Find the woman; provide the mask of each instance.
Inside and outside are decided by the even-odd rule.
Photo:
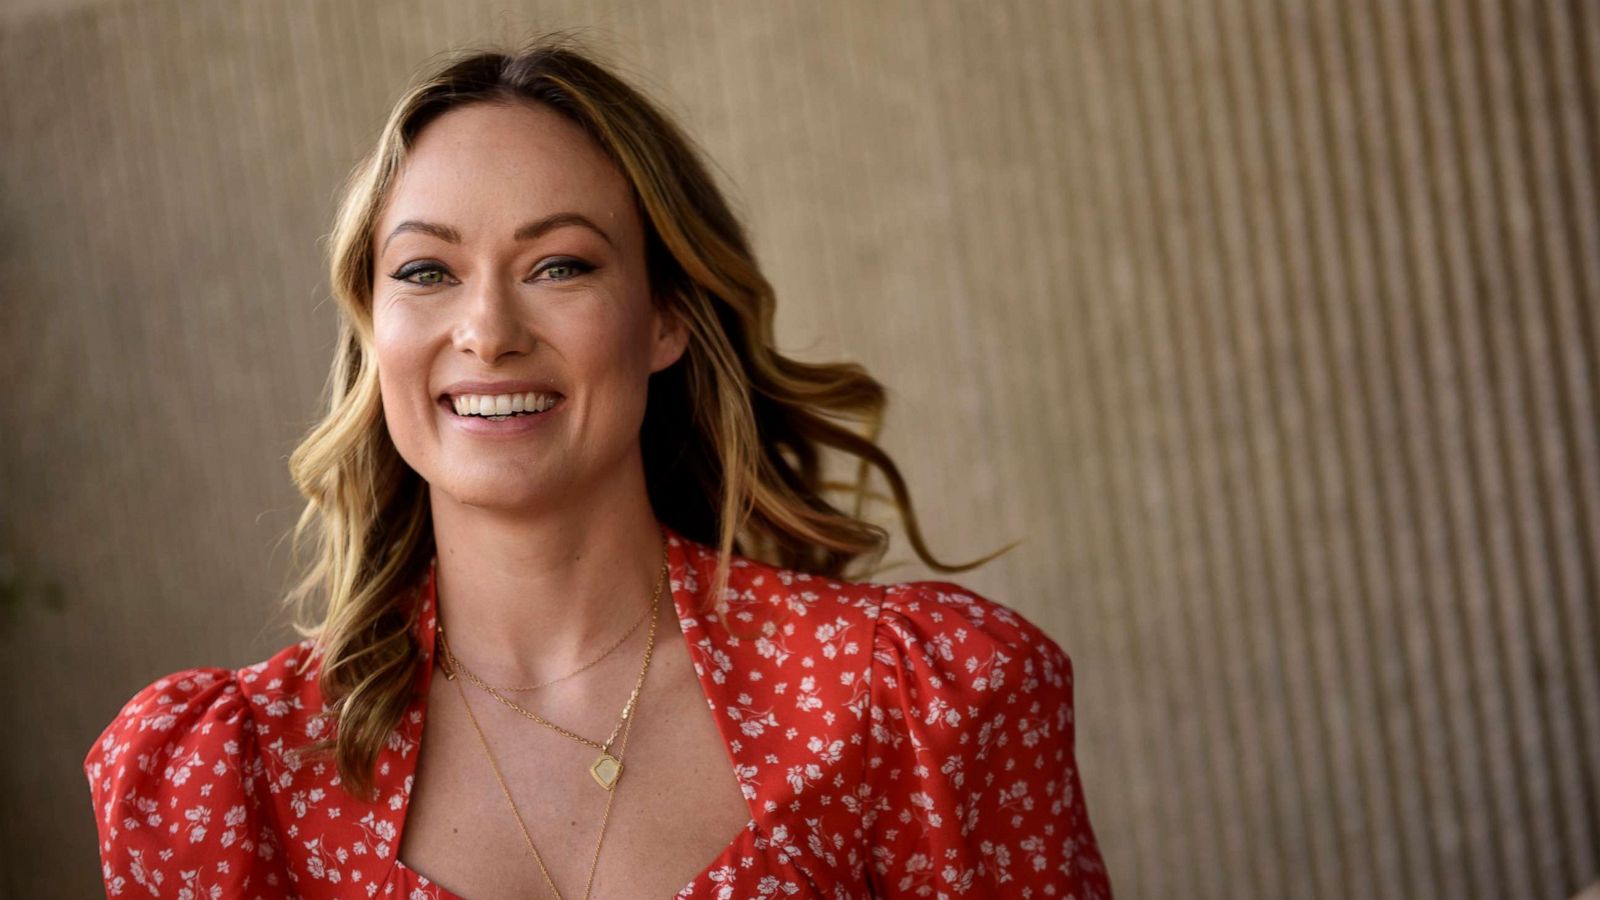
[[[1021,615],[945,581],[882,585],[843,580],[846,566],[882,553],[886,533],[823,499],[822,452],[853,454],[885,475],[918,556],[947,573],[925,548],[895,463],[841,421],[879,422],[883,389],[857,366],[801,364],[772,348],[773,300],[741,229],[689,142],[651,103],[565,41],[542,40],[513,55],[462,54],[407,93],[348,186],[332,240],[332,281],[344,314],[327,415],[292,456],[293,476],[310,501],[295,535],[318,534],[315,564],[290,598],[306,613],[319,590],[329,599],[298,628],[306,639],[249,668],[181,670],[140,690],[87,755],[108,892],[169,897],[691,897],[1110,896],[1074,762],[1070,660]]]

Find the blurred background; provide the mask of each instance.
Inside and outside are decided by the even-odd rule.
[[[409,78],[441,50],[571,27],[685,123],[717,164],[779,293],[779,343],[803,359],[859,359],[893,391],[885,442],[904,467],[936,553],[967,560],[1020,536],[1022,547],[960,581],[1040,622],[1075,659],[1079,756],[1091,816],[1120,898],[1565,898],[1600,877],[1600,439],[1595,410],[1600,324],[1600,7],[1591,0],[1071,0],[1056,2],[478,2],[474,0],[8,0],[0,35],[0,734],[0,892],[6,897],[98,897],[96,837],[81,759],[134,690],[179,667],[249,665],[295,639],[274,602],[288,582],[286,533],[300,510],[286,457],[315,416],[336,329],[322,263],[336,190]],[[909,563],[882,579],[926,577]]]

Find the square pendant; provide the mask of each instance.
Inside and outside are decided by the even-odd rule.
[[[590,772],[598,784],[609,791],[613,789],[620,777],[622,770],[622,763],[607,753],[602,753],[591,766]]]

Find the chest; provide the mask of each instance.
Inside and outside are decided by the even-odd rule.
[[[403,864],[464,900],[551,897],[547,876],[568,900],[582,897],[593,872],[592,897],[671,897],[742,835],[752,814],[733,771],[730,757],[680,638],[660,642],[622,753],[624,772],[613,792],[600,788],[588,771],[599,752],[524,717],[468,683],[458,687],[436,670],[429,688],[428,713],[398,852]],[[615,698],[587,705],[541,707],[539,692],[515,696],[517,703],[577,733],[604,742],[632,686],[621,678],[592,692],[596,698]],[[529,838],[544,868],[529,848]]]

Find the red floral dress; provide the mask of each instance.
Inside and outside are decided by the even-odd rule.
[[[1059,646],[1020,614],[951,583],[852,583],[798,573],[735,556],[725,613],[700,612],[716,561],[714,550],[668,530],[671,592],[695,669],[751,811],[751,819],[677,896],[681,898],[1043,897],[1095,900],[1112,894],[1091,826],[1075,761],[1071,663]],[[97,820],[104,882],[109,895],[178,898],[460,898],[397,859],[426,711],[435,628],[432,566],[414,598],[413,632],[431,663],[420,667],[413,704],[379,755],[375,803],[348,796],[330,762],[297,756],[294,748],[323,735],[314,663],[303,676],[294,671],[313,646],[309,639],[240,670],[204,667],[177,672],[140,689],[94,743],[84,762]]]

